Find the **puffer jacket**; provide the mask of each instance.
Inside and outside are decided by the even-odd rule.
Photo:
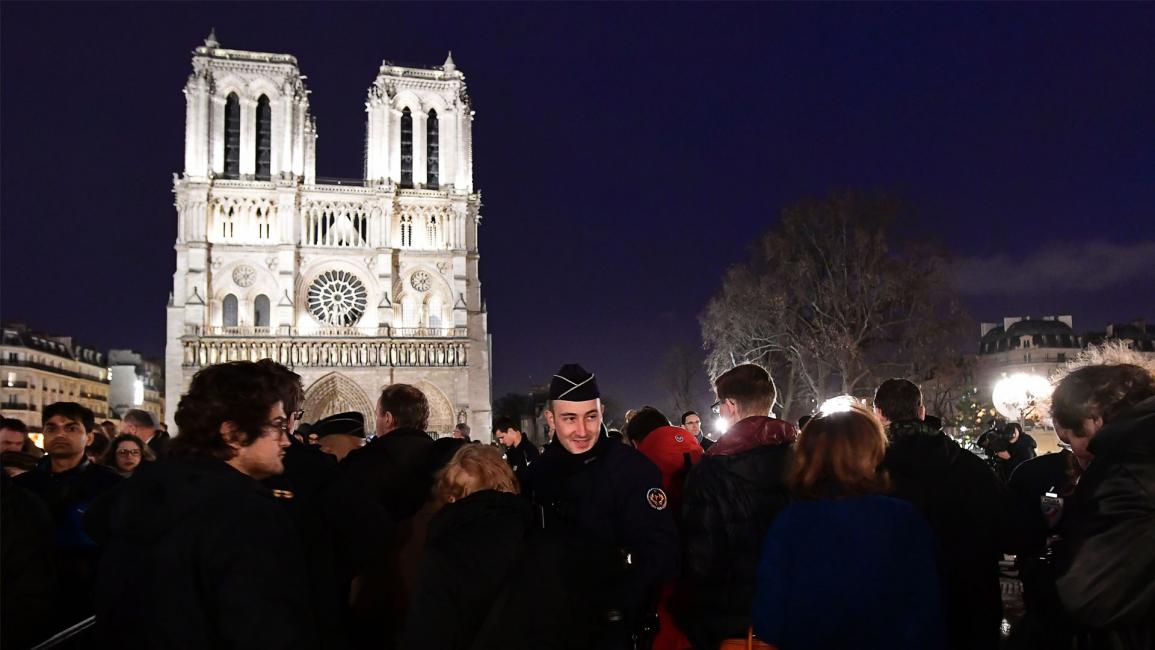
[[[1082,476],[1072,498],[1071,509],[1063,516],[1068,536],[1060,557],[1057,590],[1065,608],[1080,623],[1089,627],[1080,640],[1079,648],[1128,650],[1155,648],[1155,400],[1154,396],[1126,411],[1098,431],[1088,448],[1096,457]]]
[[[673,606],[679,623],[696,648],[716,648],[721,640],[745,636],[748,627],[763,539],[774,518],[788,503],[785,473],[790,461],[796,430],[791,423],[768,417],[748,417],[734,424],[721,440],[714,444],[690,473],[685,484],[683,512],[684,572]]]

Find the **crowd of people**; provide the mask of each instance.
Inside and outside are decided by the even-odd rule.
[[[1000,467],[1028,437],[1021,429],[1007,431],[1008,447],[990,453],[993,465],[959,446],[925,410],[920,388],[904,378],[878,385],[870,405],[851,398],[833,401],[798,424],[773,417],[776,385],[762,366],[741,364],[715,378],[715,413],[730,425],[718,441],[703,436],[698,412],[682,413],[677,426],[652,406],[633,411],[619,437],[607,431],[596,376],[573,363],[554,374],[544,415],[553,438],[539,450],[509,417],[494,421],[495,445],[473,443],[467,425],[440,439],[426,433],[430,405],[418,388],[400,383],[383,388],[372,424],[360,412],[340,413],[306,425],[300,377],[281,365],[265,360],[211,365],[195,375],[174,416],[178,434],[169,438],[146,412],[130,412],[100,449],[93,413],[77,403],[57,402],[43,409],[43,458],[19,421],[0,421],[3,462],[2,640],[4,648],[28,648],[74,625],[73,647],[164,648],[527,648],[710,650],[726,648],[1029,649],[1155,648],[1155,374],[1135,364],[1090,365],[1070,371],[1055,387],[1050,413],[1066,450]],[[1026,613],[1007,640],[1001,637],[1000,559],[1014,555],[1023,582]]]

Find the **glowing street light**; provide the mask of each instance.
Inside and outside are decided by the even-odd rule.
[[[817,411],[822,415],[829,415],[835,413],[851,411],[853,406],[860,403],[857,399],[849,395],[840,395],[825,400]]]
[[[996,410],[1009,420],[1021,422],[1040,400],[1048,398],[1052,390],[1051,383],[1041,376],[1024,373],[1017,373],[1000,379],[995,385],[992,396],[992,402]]]

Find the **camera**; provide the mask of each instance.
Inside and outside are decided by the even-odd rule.
[[[988,458],[993,458],[998,452],[1008,452],[1013,436],[1013,432],[1010,427],[1001,426],[997,420],[991,420],[988,429],[980,435],[976,443],[983,451]]]

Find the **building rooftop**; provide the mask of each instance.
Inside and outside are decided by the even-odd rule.
[[[1144,352],[1155,352],[1155,325],[1149,325],[1143,320],[1137,320],[1129,323],[1115,324],[1108,324],[1104,331],[1086,333],[1084,337],[1086,344],[1099,344],[1109,341],[1127,341],[1133,349]]]
[[[71,337],[57,336],[31,330],[24,323],[7,323],[2,326],[4,344],[28,348],[62,358],[79,361],[100,366],[104,366],[104,355],[98,352],[95,348],[73,343]]]
[[[289,54],[271,53],[228,49],[222,47],[215,33],[215,27],[204,40],[204,44],[195,48],[194,54],[201,56],[208,56],[213,58],[285,64],[294,66],[298,65],[295,57]]]
[[[1074,331],[1071,316],[1047,316],[1036,319],[1029,316],[1004,318],[1003,324],[989,323],[982,323],[980,346],[980,354],[992,354],[1022,347],[1074,349],[1081,349],[1081,341]]]

